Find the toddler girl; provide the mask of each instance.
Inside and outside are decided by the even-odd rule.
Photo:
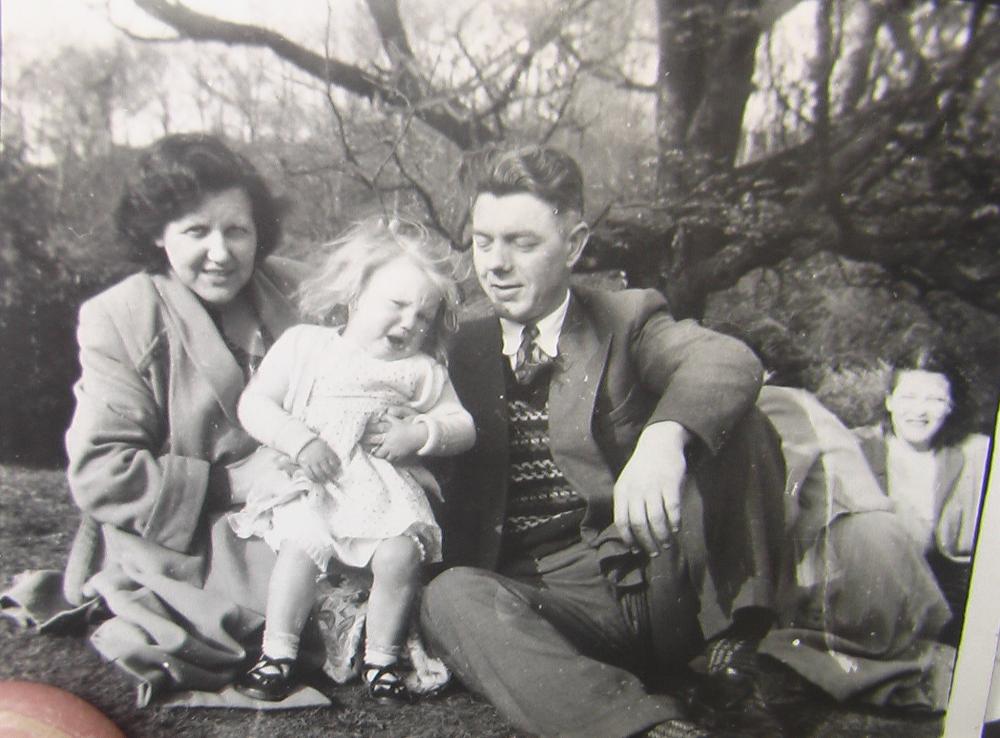
[[[457,293],[443,249],[419,226],[373,220],[358,225],[336,242],[324,266],[301,289],[302,313],[329,325],[301,325],[291,328],[273,345],[241,398],[237,413],[246,430],[264,445],[257,453],[271,455],[273,474],[255,484],[242,511],[229,517],[234,530],[242,537],[261,536],[279,555],[269,584],[262,657],[236,684],[238,690],[257,699],[281,700],[291,692],[300,633],[315,601],[317,582],[333,558],[342,565],[369,569],[374,579],[369,598],[362,674],[374,699],[390,705],[410,699],[396,666],[419,585],[420,564],[441,559],[441,536],[424,491],[440,492],[432,476],[415,461],[418,456],[457,454],[473,446],[475,435],[473,420],[460,404],[444,367],[444,338],[457,328]],[[416,413],[400,420],[386,409],[408,407]],[[382,431],[365,435],[373,420]]]

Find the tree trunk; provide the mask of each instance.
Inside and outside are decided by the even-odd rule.
[[[658,151],[657,188],[660,196],[670,196],[684,191],[707,173],[732,166],[737,151],[744,107],[751,91],[755,49],[761,32],[757,3],[750,0],[656,0],[659,46],[656,109],[656,127]]]
[[[658,65],[656,99],[656,127],[658,156],[657,169],[657,187],[659,194],[663,195],[679,191],[685,186],[682,165],[685,154],[686,134],[700,95],[702,61],[698,57],[698,24],[694,21],[699,0],[656,0],[658,39]]]
[[[755,54],[761,31],[754,10],[755,3],[749,0],[737,0],[729,5],[722,20],[721,37],[718,45],[713,44],[713,69],[706,73],[701,101],[691,124],[687,139],[688,144],[714,164],[713,169],[731,167],[734,163],[739,143],[744,109],[752,88],[752,80],[755,64]]]

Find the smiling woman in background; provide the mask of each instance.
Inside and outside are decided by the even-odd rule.
[[[767,330],[752,341],[768,364],[779,366],[774,381],[761,389],[757,402],[780,434],[786,463],[786,558],[778,621],[761,644],[758,681],[766,695],[786,700],[793,693],[808,694],[774,660],[838,701],[855,701],[878,705],[943,710],[948,703],[961,610],[983,476],[987,439],[964,429],[969,404],[961,373],[926,349],[900,355],[881,398],[888,412],[883,425],[851,431],[811,393],[793,386],[803,383],[796,351],[786,333]],[[935,526],[941,538],[941,554],[935,541]],[[886,467],[905,466],[890,474]]]
[[[989,449],[989,439],[985,435],[969,432],[970,405],[968,384],[953,357],[941,349],[921,345],[894,358],[886,402],[887,417],[881,424],[856,430],[863,451],[878,482],[914,543],[923,550],[954,615],[940,639],[955,646],[960,634],[975,535]]]

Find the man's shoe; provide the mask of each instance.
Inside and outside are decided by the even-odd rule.
[[[700,684],[686,694],[688,711],[714,734],[769,738],[791,734],[786,722],[799,706],[807,704],[819,706],[823,702],[818,689],[779,661],[757,653],[756,642],[731,639],[718,639],[706,648],[706,674]]]
[[[641,734],[642,738],[712,738],[713,735],[693,722],[683,719],[671,719],[658,724],[648,729]]]
[[[706,672],[709,676],[722,675],[732,671],[750,673],[757,669],[757,653],[758,641],[753,640],[725,637],[721,637],[710,641],[705,648]]]

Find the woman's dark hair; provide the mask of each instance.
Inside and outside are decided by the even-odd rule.
[[[941,374],[948,380],[952,403],[952,408],[939,429],[930,442],[931,448],[940,448],[958,443],[972,431],[973,413],[970,384],[963,367],[952,352],[943,346],[932,344],[920,344],[902,348],[890,357],[891,372],[887,389],[888,394],[894,391],[902,373],[909,371],[920,371]],[[886,429],[891,429],[891,422],[887,414],[884,423]]]
[[[207,195],[233,188],[240,188],[248,195],[257,236],[257,259],[263,258],[276,248],[280,239],[285,203],[274,196],[264,180],[250,161],[232,150],[220,139],[211,134],[170,134],[155,142],[142,152],[134,172],[127,182],[114,215],[115,225],[120,238],[132,247],[135,255],[148,271],[162,271],[167,265],[166,253],[155,244],[162,236],[166,225],[196,208]]]

